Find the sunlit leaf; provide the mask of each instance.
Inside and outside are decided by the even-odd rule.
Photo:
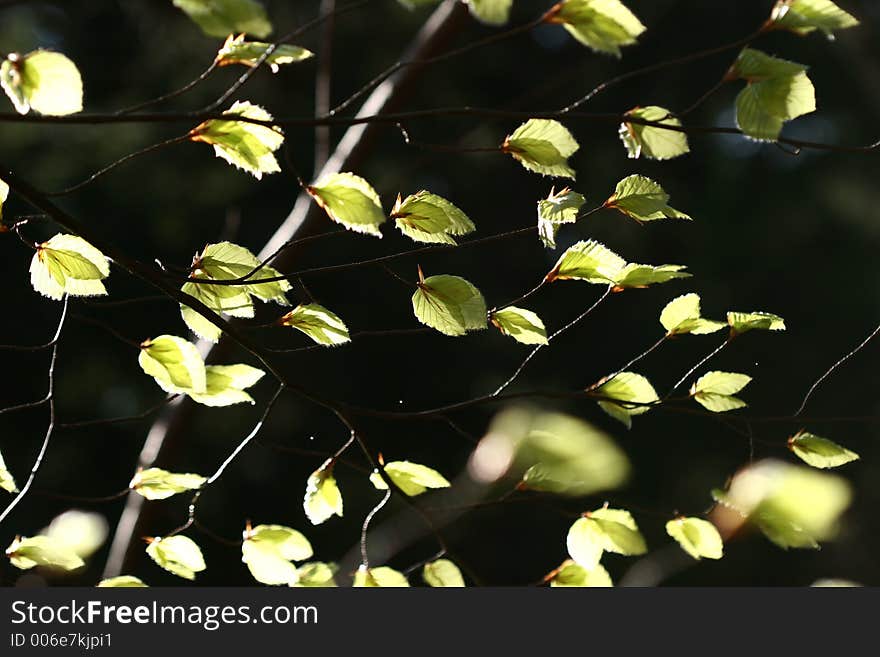
[[[690,216],[673,208],[668,205],[669,196],[660,185],[650,179],[640,175],[632,175],[625,178],[618,183],[614,194],[603,204],[608,208],[614,208],[638,221],[649,221],[667,218],[691,220]]]
[[[837,467],[859,459],[859,455],[832,441],[807,432],[800,432],[788,439],[788,448],[803,461],[812,466],[823,469]]]
[[[386,219],[379,196],[373,187],[364,179],[351,173],[334,173],[326,176],[313,185],[307,186],[307,191],[332,220],[355,232],[382,237],[379,227]]]
[[[647,547],[634,519],[627,510],[602,508],[586,513],[573,524],[568,532],[567,543],[569,554],[574,561],[587,570],[592,570],[597,566],[604,551],[625,555],[639,555],[647,552]]]
[[[26,570],[38,566],[50,567],[68,571],[82,567],[85,563],[74,550],[64,543],[47,536],[39,535],[32,537],[16,537],[6,550],[6,554],[12,565],[19,569]]]
[[[627,263],[623,258],[600,243],[593,240],[577,242],[564,252],[554,267],[545,277],[548,282],[556,280],[583,280],[596,284],[608,284],[614,282]]]
[[[575,170],[568,165],[568,158],[578,151],[579,145],[569,131],[559,121],[543,119],[530,119],[506,138],[502,146],[502,151],[511,155],[527,169],[545,175],[575,179]]]
[[[555,237],[560,225],[566,223],[573,223],[577,221],[581,209],[585,202],[584,196],[566,187],[557,192],[553,188],[546,199],[538,201],[538,225],[539,237],[547,248],[555,248]]]
[[[211,407],[223,407],[241,403],[255,404],[254,400],[245,390],[255,384],[265,375],[264,371],[245,364],[236,364],[232,365],[212,365],[206,366],[206,389],[204,393],[187,392],[190,398],[198,403]]]
[[[315,525],[321,524],[334,515],[342,517],[343,513],[343,499],[333,474],[333,463],[326,463],[312,474],[308,480],[304,500],[304,511],[309,520]]]
[[[642,288],[671,281],[677,279],[690,277],[692,275],[684,271],[685,267],[681,265],[673,265],[669,264],[653,266],[634,263],[629,263],[618,273],[615,283],[615,290],[621,290],[632,288]]]
[[[613,583],[607,571],[602,565],[597,563],[590,571],[572,560],[565,560],[554,573],[550,583],[550,587],[612,587]]]
[[[447,335],[454,336],[466,335],[467,331],[484,329],[487,325],[487,311],[484,297],[475,286],[461,277],[449,275],[437,275],[426,278],[420,277],[418,288],[412,297],[412,305],[415,316],[422,323]]]
[[[206,369],[201,355],[195,345],[179,337],[170,335],[163,335],[144,341],[141,345],[138,361],[144,372],[153,377],[162,389],[170,393],[192,392],[201,393],[206,392]]]
[[[666,523],[666,530],[669,536],[676,540],[682,548],[695,559],[707,558],[712,559],[720,559],[723,555],[723,541],[716,527],[708,521],[691,517],[678,517]]]
[[[128,487],[149,500],[165,499],[179,493],[200,488],[206,480],[202,475],[187,473],[174,473],[158,468],[150,468],[137,471]]]
[[[336,587],[337,585],[334,579],[336,568],[334,564],[329,564],[321,562],[312,562],[301,565],[297,570],[298,580],[291,586],[298,587]]]
[[[292,585],[298,582],[299,578],[298,568],[291,562],[306,560],[313,555],[312,547],[308,540],[299,531],[280,525],[258,525],[245,531],[242,546],[242,562],[246,564],[252,575],[259,582],[269,585]]]
[[[220,66],[239,64],[254,68],[273,44],[254,41],[246,41],[244,33],[237,36],[230,34],[216,56],[215,61]],[[278,44],[265,59],[264,62],[273,73],[277,73],[282,65],[300,62],[314,57],[314,53],[299,46],[287,44]]]
[[[75,64],[63,54],[45,50],[36,50],[24,55],[16,53],[9,54],[0,66],[0,85],[13,103],[17,112],[25,114],[32,110],[45,115],[68,115],[82,111],[83,89],[81,76]]]
[[[30,265],[31,284],[37,292],[52,299],[59,300],[65,295],[76,296],[98,296],[107,294],[105,287],[101,281],[109,276],[109,261],[103,253],[81,238],[73,235],[57,234],[38,246]]]
[[[830,39],[834,39],[834,31],[853,27],[859,25],[859,21],[830,0],[778,0],[771,13],[771,20],[777,28],[791,31],[800,35],[806,35],[817,29],[821,31]]]
[[[715,412],[724,412],[745,407],[746,403],[734,395],[744,388],[753,379],[745,374],[712,371],[702,376],[691,386],[690,393],[695,400],[708,410]]]
[[[335,314],[322,306],[314,303],[310,304],[301,304],[280,319],[280,324],[297,329],[308,336],[317,343],[326,346],[334,346],[350,342],[349,332],[343,321]]]
[[[714,333],[726,327],[725,323],[701,318],[700,298],[697,294],[691,293],[675,298],[665,306],[660,316],[660,322],[667,331],[668,335],[677,335],[692,334],[697,335]]]
[[[17,493],[18,489],[13,476],[8,469],[3,459],[2,453],[0,453],[0,488],[10,493]]]
[[[384,464],[384,470],[390,479],[408,496],[417,496],[430,489],[436,489],[450,487],[450,482],[443,475],[431,468],[420,464],[407,461],[395,461]],[[378,489],[385,491],[388,487],[385,481],[377,471],[370,475],[370,481]]]
[[[727,312],[727,322],[734,334],[741,334],[754,329],[777,331],[786,329],[784,321],[781,317],[770,313],[755,311],[757,312]]]
[[[206,570],[206,566],[200,547],[191,539],[180,534],[168,537],[152,537],[145,551],[156,564],[170,573],[189,580],[194,580],[196,573]]]
[[[643,156],[649,159],[662,160],[676,158],[689,152],[687,136],[684,132],[629,121],[625,121],[620,125],[619,134],[626,148],[630,158],[635,159]],[[678,118],[670,117],[670,111],[662,107],[654,106],[636,107],[625,113],[624,117],[639,119],[679,128],[683,125]]]
[[[409,582],[404,574],[389,567],[366,568],[363,564],[355,574],[353,585],[355,587],[386,587],[391,588],[410,587]]]
[[[284,135],[278,126],[236,120],[232,117],[228,120],[211,119],[204,122],[189,132],[190,141],[209,143],[214,147],[215,154],[238,168],[251,173],[256,179],[261,179],[263,174],[279,172],[280,168],[274,154],[283,143]],[[245,101],[236,101],[223,115],[234,117],[239,116],[257,121],[271,122],[274,118],[263,108]]]
[[[636,16],[619,0],[562,0],[550,12],[547,22],[562,24],[569,33],[580,42],[595,51],[611,54],[620,57],[621,53],[620,47],[636,43],[636,39],[646,29]]]
[[[538,315],[531,311],[513,306],[508,307],[491,313],[490,322],[504,334],[523,344],[548,344],[546,330],[543,322]]]
[[[100,581],[96,586],[100,588],[146,588],[149,586],[137,577],[128,575],[123,575],[105,579]]]
[[[108,534],[108,523],[103,515],[95,512],[72,509],[57,515],[39,534],[46,536],[57,545],[65,546],[83,559],[90,557],[104,544]]]
[[[390,216],[403,234],[418,242],[456,244],[454,237],[469,234],[475,230],[475,226],[463,211],[447,200],[423,190],[404,199],[399,195]]]
[[[470,10],[470,12],[473,16],[482,22],[490,25],[497,26],[503,25],[509,21],[513,0],[463,0]]]
[[[0,180],[0,221],[2,221],[3,215],[3,206],[7,199],[8,198],[9,188],[8,184],[1,179]]]
[[[645,376],[630,372],[620,372],[610,379],[589,390],[594,396],[608,398],[598,401],[599,406],[612,417],[623,423],[627,428],[631,428],[633,416],[646,413],[651,409],[651,405],[659,401],[656,391]]]
[[[264,38],[272,32],[273,28],[262,5],[255,0],[173,0],[174,5],[184,11],[202,30],[207,36],[224,37],[233,33],[248,33],[260,38]]]
[[[446,559],[439,559],[425,564],[423,571],[423,579],[430,587],[465,587],[466,585],[459,569],[453,562]]]

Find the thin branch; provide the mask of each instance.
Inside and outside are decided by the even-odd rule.
[[[205,70],[197,77],[184,86],[176,90],[147,101],[118,110],[115,114],[120,115],[129,114],[145,108],[174,98],[184,94],[192,89],[204,81],[211,75],[218,65],[215,59],[206,70]]]
[[[670,397],[691,375],[711,359],[719,353],[731,343],[733,339],[733,335],[730,335],[717,347],[698,362],[685,373],[670,390],[664,398],[664,401]]]
[[[623,372],[636,363],[640,361],[649,355],[663,344],[671,335],[667,333],[645,350],[633,358],[613,373],[603,378],[604,381],[609,381]]]
[[[365,568],[369,568],[369,562],[367,546],[367,537],[369,526],[375,516],[387,503],[390,499],[392,492],[389,487],[386,491],[380,502],[367,514],[362,525],[360,543],[362,563]]]
[[[78,421],[56,424],[56,429],[74,429],[98,426],[105,426],[128,423],[148,418],[167,405],[179,397],[179,395],[175,394],[165,398],[160,402],[139,413],[134,415]]]

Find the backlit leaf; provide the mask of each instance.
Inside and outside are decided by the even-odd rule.
[[[686,133],[633,122],[625,121],[620,125],[619,134],[626,148],[630,158],[635,159],[643,156],[649,159],[662,160],[675,158],[690,152]],[[682,127],[681,120],[670,116],[670,111],[664,108],[656,106],[636,107],[625,113],[625,117],[639,119],[676,127]]]
[[[569,33],[580,42],[595,51],[611,54],[620,57],[621,53],[620,47],[636,43],[636,38],[645,31],[645,27],[633,13],[619,0],[562,0],[551,11],[548,22],[562,24]]]
[[[568,165],[568,158],[578,151],[579,145],[569,131],[559,121],[543,119],[530,119],[508,136],[501,147],[503,152],[511,155],[527,169],[545,175],[575,179],[575,171]]]
[[[83,559],[92,556],[104,543],[108,534],[108,525],[104,516],[99,513],[74,509],[70,509],[56,516],[40,533],[58,545],[66,547]]]
[[[334,515],[342,517],[343,513],[343,500],[334,476],[332,462],[327,462],[309,477],[304,498],[304,512],[313,525],[321,524]]]
[[[746,403],[733,395],[741,390],[751,381],[751,377],[743,374],[714,371],[702,376],[691,386],[690,393],[696,401],[708,410],[715,412],[724,412],[745,407]]]
[[[834,38],[834,31],[853,27],[859,25],[859,21],[830,0],[778,0],[771,13],[771,19],[777,28],[788,30],[801,35],[809,34],[817,29],[822,31],[830,40]]]
[[[297,570],[298,580],[291,586],[298,587],[336,587],[337,585],[334,579],[336,568],[334,564],[329,564],[321,562],[312,562],[301,565]]]
[[[390,215],[401,232],[417,242],[456,244],[454,237],[469,234],[475,230],[475,226],[464,212],[446,199],[423,190],[404,199],[399,195]]]
[[[252,575],[259,582],[269,585],[293,585],[299,581],[299,571],[292,561],[304,561],[313,555],[312,547],[308,540],[299,531],[280,525],[258,525],[245,531],[242,546],[242,562],[246,564]]]
[[[682,548],[695,559],[707,558],[712,559],[720,559],[723,555],[723,541],[716,527],[708,521],[691,517],[679,517],[666,523],[666,530],[669,536],[676,540]]]
[[[600,284],[609,284],[616,280],[621,270],[626,266],[626,262],[623,258],[600,243],[592,240],[578,242],[564,252],[546,278],[550,282],[557,280],[584,280],[591,283]]]
[[[566,187],[557,192],[553,188],[548,197],[538,202],[538,225],[539,237],[547,248],[555,248],[555,237],[560,225],[566,223],[573,223],[577,221],[581,209],[585,202],[584,196]]]
[[[195,345],[177,336],[162,335],[155,338],[146,340],[141,345],[138,361],[144,372],[153,377],[162,389],[170,393],[193,392],[202,393],[206,391],[206,371],[202,357]]]
[[[545,325],[538,315],[531,311],[513,306],[493,312],[490,318],[491,323],[504,334],[523,344],[548,344]]]
[[[145,551],[157,565],[169,572],[185,579],[194,580],[196,573],[206,570],[206,566],[200,547],[191,539],[180,534],[168,537],[152,537]]]
[[[36,291],[51,299],[60,300],[64,295],[77,296],[98,296],[107,294],[105,287],[101,281],[109,276],[109,262],[105,255],[80,237],[66,234],[58,234],[39,245],[31,261],[30,268],[31,284]]]
[[[568,551],[573,560],[586,569],[591,570],[597,566],[604,551],[625,555],[639,555],[647,552],[647,547],[634,519],[627,510],[603,508],[586,513],[571,526],[567,538]]]
[[[473,16],[482,22],[490,25],[497,26],[503,25],[509,21],[513,0],[464,0]]]
[[[241,403],[255,404],[254,399],[244,390],[255,384],[265,375],[264,371],[245,364],[236,364],[232,365],[212,365],[206,366],[206,389],[204,393],[187,392],[188,396],[198,403],[211,407],[223,407]]]
[[[224,37],[233,33],[248,33],[260,38],[268,36],[273,30],[272,24],[268,19],[262,5],[255,0],[173,0],[174,5],[185,12],[202,30],[207,36]]]
[[[605,207],[616,209],[638,221],[649,221],[666,218],[691,220],[690,216],[673,208],[668,205],[669,196],[660,185],[648,178],[638,175],[632,175],[625,178],[618,183],[614,193],[605,203]]]
[[[280,319],[281,325],[295,328],[308,336],[317,343],[326,346],[334,346],[346,343],[350,341],[349,331],[344,323],[338,316],[322,306],[315,304],[301,304]]]
[[[449,336],[461,336],[472,330],[481,330],[487,327],[487,311],[484,297],[475,286],[461,277],[449,275],[436,275],[420,280],[417,291],[412,296],[413,313],[420,322]]]
[[[32,110],[45,115],[68,115],[82,111],[83,89],[81,76],[75,64],[63,54],[46,50],[36,50],[24,55],[12,53],[0,64],[0,85],[12,102],[17,112],[25,114]]]
[[[0,488],[10,493],[17,493],[18,489],[13,476],[7,468],[7,467],[0,452]]]
[[[409,582],[404,574],[389,567],[366,568],[363,564],[356,573],[354,578],[353,587],[387,587],[391,588],[410,587]]]
[[[832,441],[807,432],[800,432],[788,439],[788,448],[802,460],[813,467],[822,468],[832,468],[860,459],[859,455]]]
[[[624,424],[627,428],[631,428],[633,416],[646,413],[651,409],[651,405],[659,401],[656,391],[645,376],[630,372],[620,372],[611,379],[588,391],[596,396],[608,398],[597,402],[599,406],[607,413]]]
[[[572,560],[566,560],[554,573],[550,583],[550,587],[612,587],[613,583],[607,571],[601,564],[596,564],[590,571]]]
[[[370,184],[362,178],[351,173],[334,173],[326,176],[313,185],[307,187],[307,191],[332,220],[353,231],[371,235],[381,238],[380,225],[386,221],[379,196]]]
[[[28,570],[36,566],[44,566],[69,571],[82,567],[85,563],[76,552],[66,544],[48,536],[39,535],[32,537],[16,537],[8,547],[5,553],[14,567],[24,570]]]
[[[677,335],[692,334],[697,335],[714,333],[726,327],[725,323],[701,318],[700,297],[695,292],[675,298],[665,306],[660,316],[660,322],[667,331],[667,335]]]
[[[96,586],[100,588],[145,588],[149,586],[136,576],[123,575],[106,579],[100,581]]]
[[[446,559],[439,559],[424,565],[423,572],[423,578],[428,585],[432,587],[466,587],[465,582],[459,569],[453,562]]]
[[[741,334],[754,329],[777,331],[785,330],[785,324],[782,318],[774,314],[763,312],[733,312],[727,312],[727,322],[734,334]]]
[[[1,179],[0,180],[0,221],[2,221],[3,215],[3,206],[7,199],[8,198],[9,188],[8,184]]]
[[[164,499],[185,491],[199,489],[207,479],[198,474],[185,473],[174,473],[158,468],[148,468],[137,472],[129,484],[130,488],[149,500]]]
[[[407,461],[395,461],[384,464],[384,469],[389,478],[407,495],[412,496],[420,495],[429,489],[436,489],[450,487],[450,482],[443,475],[431,468],[420,464]],[[387,490],[388,486],[385,481],[377,471],[370,475],[370,480],[377,489]]]
[[[243,33],[237,36],[230,34],[216,56],[215,61],[220,66],[239,64],[251,67],[256,66],[258,61],[263,57],[272,44],[255,41],[246,41]],[[281,65],[300,62],[314,57],[314,53],[302,47],[288,44],[279,44],[266,58],[264,62],[273,73],[277,73]]]

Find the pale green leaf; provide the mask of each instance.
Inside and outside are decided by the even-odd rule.
[[[200,547],[191,539],[180,534],[168,537],[152,537],[145,551],[156,564],[170,573],[189,580],[194,580],[196,573],[206,570],[206,566]]]
[[[407,461],[395,461],[385,464],[383,469],[396,486],[409,496],[417,496],[430,489],[436,489],[450,487],[450,482],[443,475],[431,468],[420,464]],[[378,490],[387,490],[388,486],[385,481],[377,471],[370,475],[370,481]]]
[[[100,588],[145,588],[149,586],[136,576],[123,575],[105,579],[100,581],[96,586]]]
[[[777,331],[786,329],[784,321],[781,317],[773,314],[759,311],[753,312],[736,312],[732,311],[727,313],[727,322],[734,334],[741,334],[754,329]]]
[[[505,24],[509,21],[513,0],[463,0],[469,9],[471,14],[480,21],[489,25],[498,26]]]
[[[270,266],[262,264],[258,258],[246,248],[230,242],[221,242],[214,244],[208,244],[194,262],[191,275],[218,280],[233,279],[247,277],[246,283],[239,286],[204,286],[216,288],[228,287],[232,290],[228,294],[232,295],[242,291],[266,302],[272,301],[281,305],[290,305],[285,295],[292,287],[287,280],[259,282],[264,279],[276,278],[281,274]]]
[[[589,390],[593,395],[606,398],[598,402],[599,406],[607,413],[624,424],[627,428],[631,428],[632,417],[649,412],[652,404],[659,402],[659,398],[654,388],[644,376],[631,372],[620,372],[610,379]]]
[[[575,171],[568,165],[568,158],[578,151],[579,145],[570,132],[559,121],[543,119],[530,119],[507,137],[502,146],[502,151],[511,155],[527,169],[545,175],[575,179]]]
[[[352,231],[371,235],[381,238],[382,236],[379,226],[386,221],[379,196],[373,187],[364,179],[351,173],[334,173],[326,176],[313,185],[306,188],[308,192],[333,221]]]
[[[636,43],[636,38],[645,31],[645,27],[633,13],[619,0],[562,0],[551,12],[547,22],[561,23],[570,34],[580,42],[595,51],[611,54],[620,57],[621,53],[620,47]]]
[[[807,432],[799,432],[788,440],[788,446],[791,451],[802,460],[811,466],[823,469],[837,467],[859,459],[859,455],[832,441]]]
[[[239,64],[254,68],[273,44],[254,41],[246,41],[243,33],[236,36],[230,34],[226,41],[217,54],[215,62],[220,66]],[[264,63],[276,74],[279,70],[280,66],[300,62],[314,57],[314,53],[299,46],[287,44],[278,44],[265,59]]]
[[[2,453],[0,453],[0,488],[10,493],[17,493],[18,489],[13,476],[8,469],[3,459]]]
[[[554,572],[550,582],[550,587],[612,587],[613,583],[607,571],[601,564],[596,564],[590,571],[572,560],[566,560]]]
[[[701,392],[694,395],[694,399],[709,411],[720,413],[743,408],[747,406],[746,402],[735,396]]]
[[[677,279],[691,277],[689,273],[682,271],[686,268],[682,265],[673,265],[669,264],[653,266],[634,263],[630,263],[618,272],[614,287],[618,290],[633,288],[642,288],[656,284],[660,284]]]
[[[449,275],[435,275],[421,280],[412,298],[413,313],[420,322],[449,336],[463,336],[470,330],[481,330],[487,327],[487,311],[484,297],[475,286],[461,277]]]
[[[39,535],[32,537],[16,537],[6,550],[5,554],[9,559],[12,565],[19,569],[26,570],[38,566],[50,567],[68,571],[77,569],[84,565],[84,561],[73,549],[63,542],[48,536]]]
[[[475,226],[463,211],[446,199],[423,190],[404,199],[399,195],[390,216],[403,234],[418,242],[456,244],[454,237],[469,234],[475,230]]]
[[[201,355],[195,345],[177,336],[161,335],[156,338],[147,340],[141,344],[138,361],[144,372],[153,377],[162,389],[170,393],[185,393],[189,392],[204,393],[206,389],[206,369]]]
[[[308,540],[299,531],[280,525],[259,525],[245,531],[242,546],[242,562],[246,564],[253,577],[259,582],[269,585],[292,585],[297,583],[299,579],[298,568],[291,562],[306,560],[313,555],[312,547]]]
[[[677,335],[692,334],[697,335],[714,333],[724,328],[726,323],[701,318],[700,298],[697,294],[691,293],[675,298],[665,306],[660,316],[660,322],[667,331],[667,335]]]
[[[198,474],[186,473],[174,473],[158,468],[150,468],[137,471],[128,487],[149,500],[165,499],[179,493],[200,488],[207,479]]]
[[[665,218],[691,220],[690,216],[673,208],[668,205],[669,196],[658,183],[646,177],[639,175],[631,175],[618,182],[614,193],[605,203],[605,207],[614,208],[640,222],[656,220]]]
[[[335,565],[321,562],[312,562],[301,565],[297,570],[298,581],[291,586],[298,587],[336,587],[337,585],[334,579],[334,575],[336,571]]]
[[[334,515],[343,517],[343,499],[333,474],[333,462],[328,462],[316,471],[309,477],[304,498],[304,512],[313,525],[321,524]]]
[[[296,329],[308,336],[317,343],[326,346],[335,346],[350,342],[349,332],[345,324],[338,316],[322,306],[315,304],[301,304],[281,318],[280,323],[284,326],[288,326]]]
[[[255,0],[173,0],[174,5],[185,12],[201,29],[207,36],[224,37],[233,33],[248,33],[260,38],[264,38],[272,32],[273,28],[262,5]]]
[[[830,40],[834,38],[834,31],[853,27],[860,24],[857,19],[830,0],[778,0],[771,14],[771,19],[777,28],[788,30],[801,35],[809,34],[817,29],[822,31]]]
[[[266,374],[262,370],[243,364],[225,365],[206,365],[206,389],[204,393],[187,392],[190,398],[198,403],[211,407],[223,407],[241,403],[255,404],[254,400],[245,390],[259,381]]]
[[[58,545],[62,545],[84,559],[95,553],[104,543],[108,534],[108,525],[104,516],[99,513],[74,509],[70,509],[56,516],[40,533]]]
[[[647,552],[647,546],[634,520],[627,510],[601,508],[585,514],[572,525],[567,536],[567,548],[572,559],[585,569],[592,570],[597,566],[604,551],[627,555],[639,555]]]
[[[103,253],[81,238],[73,235],[57,234],[38,246],[30,265],[31,284],[37,292],[52,299],[59,300],[65,295],[76,296],[98,296],[107,294],[105,287],[101,281],[109,276],[109,261]]]
[[[701,376],[692,386],[690,392],[694,399],[709,411],[716,412],[725,412],[745,407],[746,403],[734,395],[745,387],[751,381],[751,377],[743,374],[714,371]]]
[[[538,201],[538,225],[539,237],[547,248],[555,248],[555,236],[561,224],[576,222],[579,216],[580,210],[585,203],[584,196],[566,187],[558,192],[552,189],[547,199]]]
[[[548,344],[545,325],[538,315],[531,311],[513,306],[493,312],[490,318],[491,323],[495,326],[504,334],[523,344]]]
[[[548,282],[556,280],[583,280],[596,284],[609,284],[615,281],[626,264],[623,258],[600,243],[593,240],[577,242],[564,252],[554,267],[545,277]]]
[[[723,555],[723,541],[716,527],[708,521],[691,517],[678,517],[666,523],[667,534],[679,543],[683,550],[696,559],[706,558],[713,559],[720,559]]]
[[[423,571],[423,579],[430,587],[466,587],[462,574],[459,569],[453,562],[446,559],[439,559],[425,564]]]
[[[362,565],[356,573],[354,578],[353,587],[386,587],[391,588],[410,587],[409,582],[404,574],[389,567],[368,568]]]
[[[662,160],[676,158],[689,152],[687,136],[684,132],[657,127],[624,120],[620,127],[619,134],[626,148],[630,158],[637,159],[642,156],[649,159]],[[681,121],[677,118],[670,116],[670,111],[664,108],[656,106],[636,107],[625,113],[624,117],[640,119],[674,127],[682,127]]]
[[[73,114],[82,111],[83,95],[83,88],[81,76],[75,64],[63,54],[45,50],[36,50],[24,55],[12,53],[0,64],[0,84],[20,115],[33,110],[41,114],[57,116]]]
[[[9,187],[7,183],[0,178],[0,221],[2,221],[3,215],[3,206],[7,199],[9,191]]]

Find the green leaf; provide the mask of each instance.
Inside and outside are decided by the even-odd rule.
[[[100,251],[81,238],[73,235],[58,234],[39,245],[31,261],[30,270],[31,283],[35,291],[51,299],[60,300],[64,295],[75,296],[98,296],[107,294],[105,287],[101,281],[109,276],[109,261]]]
[[[830,0],[778,0],[771,13],[771,20],[777,28],[788,30],[802,36],[819,29],[830,39],[834,38],[834,31],[853,27],[860,24],[857,19]]]
[[[725,327],[725,323],[701,318],[700,298],[697,294],[691,293],[675,298],[665,306],[660,316],[660,322],[670,336],[675,335],[693,334],[698,335],[714,333]]]
[[[140,579],[134,576],[124,575],[105,579],[100,581],[96,586],[100,588],[146,588],[149,586]]]
[[[3,459],[2,453],[0,453],[0,488],[10,493],[17,493],[18,489],[13,476],[8,469]]]
[[[659,127],[625,121],[620,125],[619,134],[626,148],[630,158],[635,159],[644,156],[649,159],[666,160],[678,157],[689,152],[688,142],[686,133],[680,131],[664,129]],[[624,117],[640,119],[675,127],[682,127],[680,119],[670,116],[670,111],[662,107],[654,106],[636,107],[625,113]]]
[[[273,44],[254,41],[246,41],[244,33],[237,36],[230,34],[216,56],[215,61],[219,66],[224,66],[238,64],[253,68]],[[264,62],[273,73],[277,73],[282,65],[300,62],[314,57],[314,53],[302,47],[288,44],[279,44],[266,58]]]
[[[575,223],[579,216],[580,210],[585,203],[584,196],[566,187],[558,192],[552,189],[547,199],[538,201],[538,226],[539,236],[545,246],[549,248],[555,248],[555,236],[561,224],[568,223]]]
[[[585,514],[572,525],[567,536],[567,545],[570,556],[574,561],[587,570],[593,570],[598,564],[604,551],[625,555],[639,555],[647,552],[647,547],[634,519],[628,511],[617,509],[601,508]]]
[[[449,336],[463,336],[469,331],[485,329],[487,325],[487,311],[484,297],[475,286],[461,277],[449,275],[437,275],[423,278],[420,271],[420,280],[418,287],[412,298],[413,313],[420,322]]]
[[[490,319],[491,323],[504,334],[523,344],[548,344],[545,325],[538,315],[531,311],[513,306],[510,306],[492,313]]]
[[[7,201],[9,191],[9,187],[7,183],[0,179],[0,221],[2,221],[3,215],[3,204]]]
[[[459,569],[453,562],[446,559],[439,559],[425,564],[423,571],[423,579],[430,587],[465,587],[466,585]]]
[[[250,122],[238,121],[233,118],[229,120],[213,119],[204,122],[189,132],[189,140],[197,142],[203,142],[213,146],[216,155],[238,168],[251,173],[256,179],[261,179],[263,174],[279,172],[280,168],[274,154],[283,143],[284,135],[279,127]],[[270,122],[274,119],[272,115],[263,108],[245,101],[237,101],[222,114],[232,117],[238,116],[259,121]]]
[[[716,412],[724,412],[745,407],[746,403],[734,395],[745,387],[752,379],[748,376],[743,374],[714,371],[701,376],[692,386],[689,392],[694,399],[709,411]]]
[[[385,464],[383,468],[390,479],[408,496],[417,496],[430,489],[437,489],[449,487],[450,483],[443,475],[431,468],[420,464],[407,461],[395,461]],[[388,486],[385,481],[378,472],[373,472],[370,477],[371,482],[378,490],[387,490]]]
[[[575,39],[595,51],[614,55],[619,58],[621,54],[620,47],[636,43],[636,38],[647,29],[630,10],[618,0],[563,0],[552,9],[547,21],[553,23],[560,23]]]
[[[353,587],[387,587],[391,588],[410,587],[409,582],[404,574],[391,568],[387,567],[368,568],[362,565],[356,573],[354,578]]]
[[[291,585],[295,587],[337,587],[336,583],[334,579],[334,575],[336,571],[335,565],[321,562],[313,562],[304,564],[297,569],[298,581]]]
[[[718,531],[712,523],[698,518],[688,517],[679,517],[666,523],[666,530],[668,535],[678,542],[682,549],[694,558],[698,560],[702,558],[719,559],[723,557],[723,541]]]
[[[650,405],[659,401],[656,391],[645,376],[630,372],[620,372],[612,378],[589,390],[592,394],[609,399],[598,401],[599,406],[612,417],[623,423],[627,428],[631,428],[633,416],[646,413],[651,409]]]
[[[177,336],[161,335],[156,338],[146,340],[141,344],[138,361],[144,372],[153,377],[162,389],[170,393],[185,393],[189,392],[204,393],[206,389],[206,369],[201,355],[195,345]]]
[[[480,21],[489,25],[498,26],[505,24],[509,21],[513,0],[463,0],[469,9],[471,14]]]
[[[331,461],[326,463],[309,477],[304,498],[304,512],[313,525],[321,524],[334,515],[343,517],[343,500],[333,473],[333,463]]]
[[[502,152],[510,154],[529,170],[545,175],[575,179],[575,171],[568,165],[568,158],[579,150],[579,145],[569,131],[559,121],[543,119],[530,119],[506,138],[501,148]]]
[[[254,399],[245,390],[258,382],[266,374],[262,370],[243,364],[225,365],[227,366],[214,365],[206,366],[206,389],[204,393],[187,392],[190,398],[198,403],[211,407],[223,407],[241,403],[255,404]]]
[[[77,569],[85,565],[81,557],[65,543],[47,536],[38,535],[33,537],[16,537],[6,550],[6,555],[13,566],[22,570],[27,570],[37,566],[44,566],[68,571]]]
[[[668,205],[669,196],[659,184],[646,177],[638,175],[632,175],[625,178],[618,183],[614,193],[605,203],[605,207],[616,209],[639,222],[656,220],[665,218],[691,220],[690,216],[673,208]]]
[[[832,441],[807,432],[800,432],[788,439],[788,448],[803,461],[816,468],[831,468],[840,466],[859,459],[859,455]]]
[[[655,266],[629,263],[617,275],[614,287],[617,291],[632,288],[644,288],[654,284],[661,284],[671,280],[690,277],[689,273],[683,271],[684,266],[667,264]]]
[[[454,237],[469,234],[475,230],[475,226],[464,212],[446,199],[423,190],[403,200],[399,195],[390,215],[401,232],[417,242],[456,244]]]
[[[73,114],[81,111],[83,102],[83,88],[81,76],[75,64],[63,54],[45,50],[36,50],[24,55],[12,52],[0,65],[0,84],[19,114],[27,114],[31,109],[43,115],[57,116]]]
[[[765,330],[778,331],[786,329],[784,321],[781,317],[773,314],[759,311],[753,312],[736,312],[732,311],[727,313],[727,322],[733,334],[741,334],[754,329]]]
[[[379,196],[373,187],[364,179],[351,173],[334,173],[324,177],[315,184],[307,187],[307,191],[332,220],[355,232],[367,234],[382,238],[379,226],[386,221]]]
[[[152,537],[145,551],[156,564],[170,573],[189,580],[194,580],[196,573],[206,570],[205,562],[200,548],[194,541],[184,535],[176,535],[168,537]]]
[[[248,33],[261,38],[268,36],[274,28],[267,17],[263,6],[255,0],[173,0],[174,5],[185,12],[202,30],[208,36],[223,37],[233,33]]]
[[[95,553],[103,544],[107,537],[108,531],[107,521],[102,514],[74,509],[70,509],[53,518],[49,525],[39,533],[57,545],[62,546],[72,551],[81,558],[85,559]]]
[[[150,468],[136,472],[128,487],[149,500],[165,499],[181,492],[199,489],[207,479],[198,474],[184,473],[174,473],[158,468]]]
[[[338,316],[322,306],[315,304],[301,304],[281,318],[280,323],[284,326],[292,327],[304,333],[317,343],[326,346],[335,346],[350,342],[349,332],[345,324]]]
[[[548,282],[556,280],[584,280],[590,283],[599,284],[609,284],[615,281],[621,270],[626,266],[626,262],[623,258],[600,243],[592,240],[578,242],[564,252],[554,267],[545,277]]]
[[[299,531],[280,525],[258,525],[245,531],[242,546],[242,562],[246,564],[252,575],[259,582],[269,585],[292,585],[298,582],[299,578],[298,568],[291,562],[306,560],[313,555],[312,545]]]
[[[602,565],[597,563],[590,571],[572,560],[566,560],[556,569],[550,582],[550,587],[612,587],[613,583],[607,571]]]

